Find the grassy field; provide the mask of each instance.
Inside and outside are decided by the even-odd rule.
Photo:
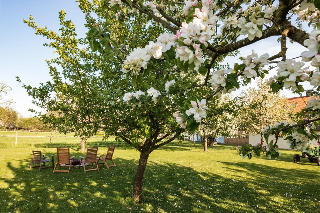
[[[100,171],[93,171],[85,173],[82,169],[74,169],[69,173],[52,173],[52,169],[46,169],[38,173],[37,169],[29,170],[30,159],[32,150],[39,150],[48,155],[56,155],[56,147],[61,146],[70,147],[71,154],[77,157],[86,155],[80,152],[79,138],[63,137],[54,137],[51,145],[47,137],[32,137],[18,138],[18,144],[14,146],[16,137],[0,137],[0,204],[0,212],[164,212],[313,212],[320,212],[320,167],[303,159],[301,164],[294,164],[292,160],[293,154],[300,152],[282,150],[282,157],[277,160],[270,160],[263,157],[243,160],[237,153],[234,146],[217,145],[209,148],[209,153],[204,153],[200,143],[195,145],[191,142],[174,142],[168,146],[154,152],[150,156],[144,179],[144,204],[138,205],[130,200],[133,178],[136,171],[139,153],[127,145],[110,140],[102,143],[102,137],[96,137],[89,139],[87,146],[99,146],[99,154],[105,153],[109,144],[116,144],[114,159],[117,166],[108,170],[104,166],[100,165]],[[19,132],[18,135],[26,135]]]

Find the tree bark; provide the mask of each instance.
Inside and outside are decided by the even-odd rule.
[[[86,140],[87,142],[88,137],[84,137],[86,138],[81,138],[80,140],[81,148],[81,152],[85,152],[86,144]]]
[[[142,190],[143,182],[143,178],[149,155],[149,154],[145,152],[141,152],[139,162],[138,168],[134,179],[133,190],[133,192],[132,197],[135,202],[140,203],[142,202],[142,194],[143,188]]]
[[[207,141],[207,137],[204,131],[204,143],[203,141],[204,147],[204,152],[205,152],[209,151],[207,149],[208,145]]]

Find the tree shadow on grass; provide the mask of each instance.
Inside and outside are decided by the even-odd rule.
[[[320,173],[316,173],[311,171],[295,168],[289,169],[283,169],[261,164],[244,162],[230,163],[232,162],[219,162],[226,165],[225,169],[236,171],[239,175],[233,177],[236,178],[241,177],[241,173],[246,173],[249,177],[255,177],[248,180],[248,186],[256,192],[260,191],[266,196],[262,204],[267,208],[266,212],[318,212],[320,205],[320,181],[316,181],[320,179]]]
[[[215,173],[196,171],[192,168],[174,164],[165,164],[149,163],[145,172],[143,197],[145,202],[139,206],[130,200],[133,180],[137,166],[137,161],[119,158],[115,158],[115,162],[117,166],[110,169],[100,166],[100,171],[91,171],[86,173],[81,169],[71,169],[71,173],[58,173],[52,174],[52,169],[47,169],[40,172],[36,170],[29,170],[29,161],[19,161],[19,166],[14,166],[10,162],[6,165],[9,171],[13,174],[14,178],[0,180],[8,186],[0,189],[0,212],[138,212],[294,212],[314,212],[319,202],[312,199],[318,197],[320,188],[319,181],[315,182],[309,180],[319,180],[319,174],[315,174],[308,171],[298,171],[290,169],[278,169],[268,166],[244,162],[237,163],[221,162],[227,169],[238,174],[231,178],[227,178]],[[242,177],[249,173],[253,178],[246,179]],[[287,193],[283,194],[282,188],[286,189]]]

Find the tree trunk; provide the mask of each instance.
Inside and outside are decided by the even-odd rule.
[[[208,145],[207,141],[208,143],[207,138],[207,137],[205,133],[204,134],[204,143],[203,141],[204,147],[204,152],[205,152],[209,151],[207,149]]]
[[[86,144],[86,140],[87,142],[88,137],[84,137],[86,138],[80,138],[81,150],[81,152],[85,152]]]
[[[140,203],[142,202],[142,194],[143,178],[149,155],[149,154],[142,152],[141,151],[138,168],[134,179],[133,190],[133,192],[132,197],[135,202]]]
[[[261,137],[261,145],[264,145],[265,143],[265,139],[263,134],[261,133],[263,132],[260,133]]]

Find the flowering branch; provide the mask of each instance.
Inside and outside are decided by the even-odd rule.
[[[137,9],[141,12],[149,16],[157,22],[160,23],[169,30],[173,33],[175,34],[178,29],[178,28],[172,26],[167,22],[159,17],[157,17],[154,13],[149,10],[145,9],[143,9],[138,5],[134,2],[132,2],[132,6]],[[128,5],[130,5],[127,1],[127,0],[121,0]],[[131,0],[128,0],[129,1]]]

